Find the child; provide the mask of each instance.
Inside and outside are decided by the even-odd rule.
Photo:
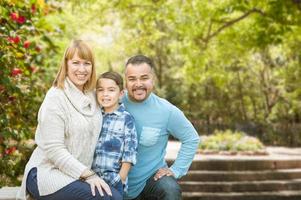
[[[131,166],[136,163],[137,141],[136,131],[133,118],[125,109],[124,105],[119,103],[120,98],[123,96],[123,80],[120,74],[113,72],[106,72],[101,74],[97,80],[96,89],[97,101],[102,106],[103,122],[101,131],[94,155],[94,160],[92,165],[92,169],[111,186],[114,187],[123,195],[123,191],[127,191],[127,176]]]

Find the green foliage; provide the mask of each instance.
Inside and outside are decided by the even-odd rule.
[[[244,133],[239,131],[232,132],[231,130],[222,131],[216,130],[213,135],[207,136],[203,136],[199,147],[201,150],[222,151],[229,151],[236,152],[247,151],[251,151],[255,152],[257,151],[264,150],[264,146],[257,138],[248,136]]]
[[[43,16],[49,14],[56,9],[46,4],[42,1],[1,1],[0,11],[1,15],[0,20],[1,27],[0,28],[0,84],[0,166],[1,170],[0,181],[0,187],[4,185],[16,185],[20,183],[20,178],[23,173],[24,167],[28,159],[33,147],[32,137],[33,138],[36,125],[36,114],[47,89],[49,85],[48,79],[46,71],[45,60],[53,55],[55,47],[49,37],[54,35],[49,28],[51,26],[43,21]]]
[[[300,1],[291,0],[285,1],[278,0],[258,1],[217,0],[209,1],[183,1],[177,0],[155,1],[127,0],[125,1],[113,1],[105,3],[94,2],[93,7],[97,5],[99,10],[103,10],[106,16],[113,16],[120,26],[115,30],[119,32],[113,45],[120,59],[125,60],[131,55],[141,53],[146,54],[154,58],[157,67],[155,71],[157,76],[157,93],[167,98],[185,111],[191,119],[199,120],[201,125],[197,127],[201,135],[205,133],[210,134],[216,127],[221,126],[231,128],[246,124],[256,124],[254,130],[249,129],[248,133],[255,134],[267,144],[297,146],[301,144],[300,136],[301,132],[294,130],[295,124],[301,124],[300,109],[301,102],[300,93],[300,65],[301,5]],[[279,124],[288,124],[282,127],[281,131],[275,131]],[[114,29],[112,21],[107,21],[110,26]],[[291,139],[285,137],[286,133],[290,133]],[[112,57],[116,57],[114,51]]]
[[[71,39],[79,37],[90,41],[96,54],[97,68],[100,72],[111,69],[122,72],[126,59],[135,54],[146,54],[154,59],[156,66],[156,92],[182,109],[194,123],[200,134],[211,134],[216,129],[230,129],[241,130],[250,135],[255,135],[266,144],[275,145],[301,146],[301,78],[301,4],[299,0],[269,0],[265,1],[225,0],[202,1],[198,0],[135,0],[111,1],[95,0],[81,1],[77,0],[65,1],[45,1],[25,0],[21,1],[11,0],[1,1],[0,33],[0,138],[1,168],[6,169],[4,178],[0,177],[0,185],[17,183],[15,179],[9,182],[7,178],[19,176],[31,150],[31,147],[22,149],[23,143],[32,138],[36,124],[36,114],[46,90],[55,75],[56,69],[63,53],[63,48]],[[237,149],[243,148],[237,144]]]

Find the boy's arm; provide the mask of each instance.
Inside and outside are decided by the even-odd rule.
[[[126,162],[122,162],[121,168],[119,172],[119,175],[123,184],[126,182],[126,179],[129,171],[132,165],[132,163]]]
[[[122,182],[125,183],[129,171],[132,165],[136,164],[136,158],[138,142],[137,141],[137,136],[133,118],[131,115],[127,115],[125,119],[125,133],[124,150],[122,158],[122,163],[121,168],[119,174]]]
[[[128,114],[125,118],[125,132],[124,147],[124,151],[122,157],[122,163],[130,163],[133,165],[137,164],[136,163],[136,158],[138,143],[137,139],[137,135],[133,117],[132,116]]]

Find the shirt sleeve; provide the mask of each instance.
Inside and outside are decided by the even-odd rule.
[[[200,138],[197,132],[193,126],[185,116],[182,111],[180,111],[177,107],[173,106],[172,106],[167,128],[170,133],[181,142],[181,146],[176,159],[174,163],[172,164],[170,168],[173,172],[174,173],[176,178],[180,178],[187,173],[188,170],[192,162],[194,156],[197,150]]]
[[[134,119],[131,115],[127,114],[125,117],[125,133],[124,150],[122,158],[122,162],[129,162],[133,164],[133,165],[136,164],[137,147],[138,145],[137,138],[136,127],[135,129]]]
[[[46,97],[43,103],[39,112],[38,119],[38,135],[36,136],[36,140],[38,145],[44,152],[47,158],[59,169],[64,173],[74,178],[79,178],[82,173],[87,167],[75,158],[67,149],[65,142],[65,138],[66,118],[63,111],[62,105],[60,105],[60,98],[54,95],[50,97]]]

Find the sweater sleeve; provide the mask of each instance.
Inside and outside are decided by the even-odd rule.
[[[180,110],[174,106],[172,106],[167,128],[170,133],[181,142],[181,147],[175,161],[170,168],[173,172],[174,173],[176,178],[180,178],[187,173],[188,170],[192,162],[194,156],[198,147],[199,141],[199,137],[197,132],[194,128],[193,126]]]
[[[62,101],[64,101],[60,96],[52,95],[47,95],[40,109],[38,116],[38,130],[37,134],[36,139],[38,145],[44,152],[47,158],[59,169],[64,173],[74,178],[79,178],[82,173],[87,167],[77,160],[67,149],[65,142],[65,127],[67,123],[66,119],[66,115],[63,109]]]

